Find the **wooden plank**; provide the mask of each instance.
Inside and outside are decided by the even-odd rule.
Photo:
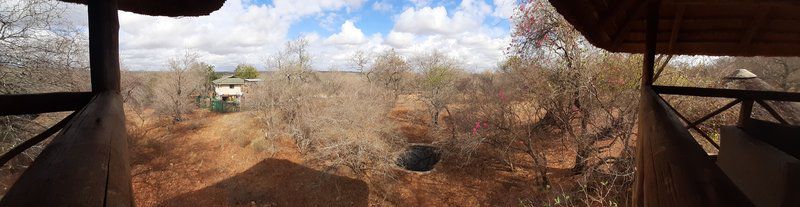
[[[685,125],[685,126],[694,130],[703,137],[703,138],[717,149],[719,149],[719,144],[718,144],[709,136],[703,130],[699,129],[696,125],[690,127],[689,125],[690,121],[678,111],[661,96],[659,94],[658,98],[663,102],[667,104],[666,105],[670,111],[674,113]]]
[[[28,94],[10,95],[0,95],[0,116],[5,115],[11,115],[32,114],[65,111],[72,111],[77,110],[85,106],[92,97],[91,92],[63,92],[59,93]]]
[[[117,9],[117,0],[88,0],[89,26],[89,39],[91,78],[92,91],[97,93],[104,91],[120,91],[120,77],[118,47],[118,35],[119,27]]]
[[[752,206],[752,204],[736,187],[711,160],[680,122],[674,113],[668,110],[667,104],[658,98],[656,93],[648,86],[643,86],[640,104],[638,139],[637,149],[641,152],[637,158],[637,177],[634,186],[640,186],[634,193],[634,205],[639,206]]]
[[[10,160],[31,147],[37,144],[46,139],[57,132],[65,126],[78,112],[74,112],[57,123],[34,137],[23,142],[15,146],[0,157],[0,167],[4,166]]]
[[[0,201],[0,206],[128,206],[132,205],[130,178],[127,154],[127,142],[121,96],[117,93],[111,92],[97,93],[94,99],[71,120],[42,152]]]
[[[750,90],[728,89],[706,88],[675,86],[661,86],[655,85],[651,88],[659,94],[680,95],[708,97],[733,98],[748,100],[766,100],[779,101],[800,102],[800,93],[773,91],[758,91]]]

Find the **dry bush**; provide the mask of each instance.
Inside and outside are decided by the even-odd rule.
[[[419,55],[413,58],[412,62],[417,73],[415,78],[416,86],[420,93],[420,99],[427,104],[428,112],[431,119],[430,123],[435,127],[439,127],[440,114],[444,110],[449,112],[447,106],[455,101],[458,95],[456,88],[456,83],[464,76],[464,72],[460,64],[454,59],[438,51]]]
[[[178,122],[184,120],[184,115],[189,113],[197,107],[194,103],[194,97],[201,95],[205,95],[207,88],[207,76],[205,76],[208,66],[199,61],[199,57],[195,52],[187,51],[183,54],[169,59],[167,64],[168,70],[164,76],[159,79],[154,87],[154,102],[153,106],[158,113],[162,115],[171,117],[174,122]]]
[[[329,73],[321,74],[313,71],[307,61],[311,58],[305,51],[306,43],[301,40],[288,43],[285,50],[278,53],[278,56],[270,58],[270,65],[276,66],[277,71],[267,76],[265,81],[257,85],[253,95],[253,106],[265,127],[269,129],[264,139],[272,144],[265,144],[261,141],[257,142],[260,148],[273,149],[278,137],[290,137],[309,163],[328,169],[344,167],[358,176],[368,176],[389,177],[394,161],[391,155],[403,145],[398,136],[393,132],[394,126],[386,117],[395,97],[389,90],[377,87],[368,87],[368,83],[360,77],[343,73]]]
[[[395,97],[407,92],[411,87],[412,75],[411,70],[411,66],[404,57],[400,56],[395,50],[388,50],[376,56],[374,62],[365,74],[368,81],[392,92]]]

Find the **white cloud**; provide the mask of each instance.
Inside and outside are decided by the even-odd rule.
[[[409,57],[434,50],[439,50],[463,61],[468,70],[485,70],[494,67],[503,56],[503,51],[510,41],[508,30],[483,21],[486,17],[504,14],[498,0],[494,2],[494,8],[481,0],[463,0],[454,10],[441,6],[431,8],[429,1],[416,1],[414,5],[425,5],[405,9],[394,15],[394,25],[390,31],[365,34],[370,28],[360,24],[362,28],[357,27],[355,23],[363,21],[359,15],[345,14],[361,7],[366,0],[276,0],[270,5],[256,5],[247,0],[228,0],[222,8],[209,16],[177,18],[144,16],[120,11],[120,50],[121,60],[130,70],[164,70],[167,59],[188,50],[197,51],[203,60],[224,70],[230,70],[240,63],[247,63],[260,66],[264,58],[282,48],[285,42],[299,37],[287,37],[292,26],[306,18],[316,19],[322,31],[302,31],[301,36],[309,40],[313,66],[322,70],[334,68],[349,70],[348,60],[356,51],[361,50],[375,54],[394,48],[403,55]],[[67,17],[85,25],[85,6],[79,6],[81,11]],[[320,36],[318,32],[326,34],[325,27],[338,31],[328,36]],[[371,4],[374,10],[377,4],[390,2],[381,0]],[[341,23],[344,18],[351,19]]]
[[[376,11],[385,12],[390,12],[393,10],[393,6],[391,3],[384,0],[377,0],[379,1],[375,1],[372,5],[372,9]]]
[[[388,34],[387,38],[387,42],[386,43],[394,47],[403,48],[413,44],[415,39],[415,35],[411,33],[409,33],[392,31]]]
[[[259,64],[264,56],[277,48],[281,47],[286,40],[289,29],[292,24],[307,16],[323,16],[323,18],[336,18],[336,14],[325,16],[321,15],[327,12],[343,9],[351,10],[359,8],[365,0],[275,0],[272,5],[257,5],[241,0],[228,0],[221,9],[208,16],[176,18],[146,16],[125,12],[120,12],[120,41],[121,57],[131,69],[144,69],[155,70],[163,68],[163,63],[177,51],[188,49],[197,51],[203,56],[203,60],[215,65],[219,68],[226,69],[232,68],[239,63]],[[152,56],[144,59],[144,55]]]
[[[493,3],[495,7],[494,11],[492,15],[501,18],[507,18],[511,17],[514,13],[517,6],[516,1],[517,0],[493,0]]]
[[[360,29],[356,27],[352,21],[348,20],[341,25],[341,32],[332,35],[325,40],[325,44],[338,44],[353,45],[362,44],[367,41],[364,34]]]
[[[485,18],[491,11],[491,7],[481,0],[477,1],[469,0],[463,0],[455,12],[449,15],[447,10],[444,6],[415,8],[408,8],[396,17],[396,22],[394,30],[401,32],[406,32],[418,34],[454,34],[477,29],[481,27]]]

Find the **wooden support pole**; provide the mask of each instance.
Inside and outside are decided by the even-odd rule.
[[[117,0],[88,0],[89,41],[89,45],[92,91],[96,93],[104,91],[120,91],[120,77],[118,47],[118,33],[119,29]]]
[[[743,126],[750,118],[752,113],[754,102],[753,100],[743,100],[743,101],[740,107],[740,111],[738,123],[739,126]]]
[[[648,86],[652,85],[653,81],[656,50],[657,42],[657,38],[659,17],[660,1],[658,0],[647,0],[647,17],[646,34],[646,46],[644,56],[643,66],[642,81],[644,85]]]

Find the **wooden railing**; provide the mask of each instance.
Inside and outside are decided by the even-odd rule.
[[[13,115],[78,110],[60,122],[31,139],[24,142],[0,157],[3,164],[20,153],[60,131],[0,200],[0,206],[134,206],[130,179],[129,152],[120,87],[120,76],[118,56],[118,21],[117,0],[87,0],[89,20],[89,46],[92,92],[9,95],[0,95],[0,115]]]
[[[686,121],[678,116],[668,103],[661,99],[653,87],[645,86],[642,90],[640,100],[638,132],[636,184],[634,186],[634,205],[639,206],[752,206],[751,202],[747,199],[719,168],[695,140],[686,128]]]

